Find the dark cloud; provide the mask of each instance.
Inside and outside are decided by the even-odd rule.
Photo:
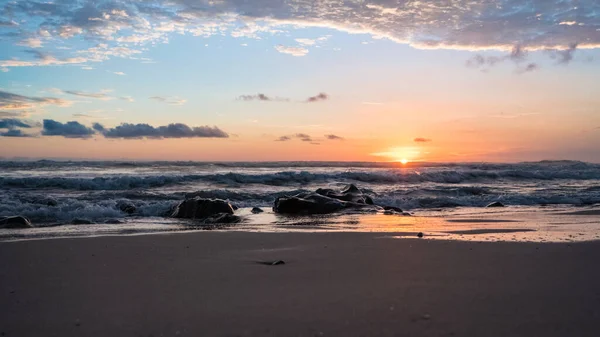
[[[529,63],[524,67],[520,67],[516,69],[516,72],[520,74],[524,73],[531,72],[535,71],[539,69],[539,67],[537,64],[533,63]]]
[[[333,134],[328,134],[330,135],[325,135],[326,139],[331,140],[344,140],[344,138]]]
[[[502,56],[485,56],[477,54],[468,60],[466,62],[467,67],[475,68],[486,71],[498,64],[508,61],[514,62],[516,66],[515,73],[521,74],[534,71],[539,69],[538,65],[534,63],[530,63],[525,66],[520,65],[527,60],[528,52],[520,45],[515,45],[509,54]]]
[[[101,124],[95,123],[93,128],[101,133],[108,138],[166,138],[229,138],[228,134],[215,126],[211,127],[210,126],[190,127],[181,123],[175,123],[164,126],[154,127],[147,124],[133,124],[125,123],[113,128],[108,129],[104,128]]]
[[[416,138],[415,137],[414,142],[422,143],[427,142],[431,142],[432,140],[427,138],[423,138],[419,137],[420,138]]]
[[[238,100],[245,101],[252,101],[256,100],[261,101],[271,101],[286,102],[290,100],[287,98],[275,97],[271,97],[261,93],[259,93],[255,95],[242,95],[237,98]]]
[[[282,136],[275,140],[276,141],[281,141],[279,142],[288,141],[292,139],[292,138],[288,136]]]
[[[308,102],[315,102],[327,100],[329,99],[329,96],[325,93],[319,93],[318,95],[310,97],[305,101]]]
[[[552,51],[552,57],[557,60],[557,63],[566,65],[570,63],[573,59],[575,53],[578,47],[578,43],[573,43],[568,46],[568,48],[564,50],[560,50]]]
[[[33,137],[32,135],[24,133],[22,130],[16,129],[10,129],[4,132],[0,132],[0,137]]]
[[[0,119],[0,129],[5,129],[24,128],[30,128],[33,126],[32,125],[19,119],[12,119],[8,118],[10,119]]]
[[[310,135],[302,133],[298,133],[293,136],[305,142],[311,142],[313,141]]]
[[[92,124],[92,128],[97,131],[101,133],[103,133],[107,130],[106,129],[102,124],[96,122]]]
[[[49,119],[43,119],[43,126],[42,135],[47,136],[61,136],[67,138],[89,138],[96,133],[93,129],[87,127],[75,121],[71,121],[64,123]]]

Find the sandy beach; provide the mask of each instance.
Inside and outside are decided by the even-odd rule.
[[[191,233],[39,240],[0,243],[0,308],[0,333],[4,336],[597,336],[600,326],[600,270],[596,268],[600,255],[600,242],[562,243],[509,243],[467,242],[393,238],[391,233],[279,233],[201,232]],[[271,266],[259,263],[282,260],[285,264]]]

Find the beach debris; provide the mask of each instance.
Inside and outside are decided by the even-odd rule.
[[[86,219],[82,219],[76,218],[71,221],[71,224],[76,225],[84,225],[95,224],[91,221]]]
[[[117,207],[123,212],[131,215],[131,214],[135,213],[137,209],[135,205],[128,201],[122,200],[118,202],[117,203]]]
[[[278,265],[282,265],[286,263],[282,260],[276,260],[274,261],[259,261],[256,263],[260,264],[272,266]]]
[[[6,217],[0,218],[0,228],[11,229],[15,229],[32,228],[33,226],[28,218],[21,216],[8,216],[10,217]]]
[[[171,216],[175,218],[200,219],[205,219],[222,213],[233,215],[234,213],[234,209],[230,203],[224,200],[218,199],[208,199],[197,197],[194,198],[186,199],[176,206]]]
[[[256,214],[264,212],[261,208],[255,207],[253,207],[251,211],[254,214]]]
[[[491,203],[486,206],[488,208],[493,208],[504,207],[506,206],[502,203],[498,201]]]
[[[423,238],[424,234],[421,232],[420,231],[417,235],[417,237],[422,238]]]

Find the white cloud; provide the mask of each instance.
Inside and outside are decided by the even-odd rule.
[[[308,49],[301,47],[294,47],[288,46],[278,45],[274,47],[277,51],[281,53],[288,54],[298,57],[304,56],[308,54],[309,53]]]

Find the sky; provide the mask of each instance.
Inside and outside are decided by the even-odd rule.
[[[0,158],[234,161],[294,161],[299,160],[352,161],[510,162],[550,160],[600,161],[600,3],[596,0],[499,0],[440,0],[436,1],[382,0],[168,0],[139,1],[97,0],[0,1]]]

